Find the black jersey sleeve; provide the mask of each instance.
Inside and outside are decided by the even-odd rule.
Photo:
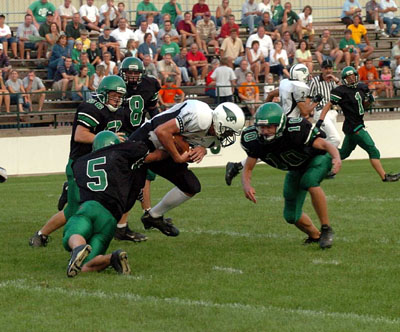
[[[312,130],[312,124],[307,120],[303,118],[288,118],[286,126],[287,135],[294,146],[303,146],[301,145],[311,146],[316,138],[324,135],[318,130]]]
[[[246,128],[242,131],[241,138],[241,146],[248,156],[252,158],[259,158],[260,156],[259,139],[257,130],[255,126],[251,126]]]
[[[95,99],[91,99],[86,102],[82,103],[78,106],[77,113],[77,125],[81,125],[93,131],[100,124],[102,120],[102,111],[106,106]]]
[[[337,105],[340,103],[343,97],[343,95],[342,91],[341,86],[339,86],[331,90],[330,101],[332,104]]]
[[[159,83],[156,78],[151,77],[147,77],[148,87],[152,93],[146,105],[145,106],[146,110],[149,111],[157,106],[159,90],[161,89],[161,87]]]
[[[123,148],[123,151],[125,155],[127,160],[131,163],[132,163],[132,169],[135,169],[139,167],[143,164],[145,158],[149,152],[149,151],[145,143],[138,141],[127,141],[121,144],[121,151]]]

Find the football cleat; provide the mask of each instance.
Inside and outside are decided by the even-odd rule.
[[[314,243],[318,243],[320,240],[320,238],[315,239],[311,237],[309,237],[305,239],[303,243],[305,245],[313,244]]]
[[[241,163],[228,162],[226,165],[226,167],[225,180],[227,185],[230,186],[234,177],[236,177],[240,172],[240,171],[243,167]]]
[[[32,247],[46,247],[49,241],[49,236],[48,236],[41,234],[39,236],[39,232],[36,232],[29,240],[29,245]]]
[[[153,228],[157,228],[159,230],[164,234],[168,236],[178,236],[179,234],[179,229],[175,227],[171,221],[167,219],[166,218],[165,220],[163,216],[157,218],[153,218],[150,214],[147,210],[141,218],[141,220],[143,224],[145,229],[148,230]]]
[[[62,188],[62,192],[59,198],[57,207],[58,209],[58,211],[62,211],[67,203],[68,189],[68,181],[64,182]]]
[[[334,233],[332,228],[328,225],[322,225],[321,228],[321,233],[319,241],[320,247],[321,249],[330,248],[332,245],[333,241],[333,237]]]
[[[385,174],[385,178],[381,181],[386,182],[395,182],[399,180],[400,178],[400,173],[396,173],[394,174]]]
[[[120,249],[113,252],[112,253],[110,265],[115,269],[117,273],[125,275],[129,275],[131,271],[130,267],[128,263],[128,257],[126,252]]]
[[[86,244],[77,247],[72,250],[71,254],[71,258],[68,265],[67,270],[67,276],[70,277],[75,277],[81,270],[82,265],[84,260],[87,258],[90,253],[92,249],[90,245]]]
[[[116,240],[127,241],[138,242],[142,242],[147,240],[148,239],[145,235],[131,230],[128,225],[126,227],[122,228],[117,228],[115,232],[114,237]]]

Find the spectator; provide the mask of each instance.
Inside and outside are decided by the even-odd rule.
[[[52,80],[57,69],[57,66],[61,65],[65,59],[67,57],[71,55],[70,49],[67,45],[67,39],[65,35],[59,35],[57,42],[54,46],[50,57],[48,67],[47,66],[48,72],[48,79]]]
[[[0,74],[0,113],[1,111],[1,106],[4,100],[5,109],[6,113],[9,113],[10,111],[10,96],[4,81],[3,77]]]
[[[192,19],[194,24],[196,25],[199,20],[204,19],[205,12],[206,13],[210,13],[210,15],[209,15],[215,26],[216,26],[216,20],[214,16],[211,16],[211,14],[208,6],[205,2],[207,1],[205,0],[198,0],[198,3],[194,4],[193,8],[192,9]]]
[[[119,21],[117,29],[113,30],[110,36],[114,37],[115,39],[119,44],[119,49],[122,54],[127,51],[126,50],[126,46],[127,42],[129,39],[133,39],[137,42],[138,41],[133,31],[128,28],[127,27],[127,20],[121,18]]]
[[[289,64],[287,53],[283,48],[283,44],[282,41],[278,40],[274,42],[274,50],[271,51],[270,58],[270,72],[278,75],[280,79],[282,79],[284,74],[287,77],[289,77],[289,73],[287,69],[287,68]]]
[[[10,94],[10,104],[16,104],[19,112],[27,111],[31,110],[31,105],[29,104],[27,94],[26,96],[25,91],[22,80],[20,79],[19,78],[18,72],[15,70],[11,70],[10,74],[10,78],[7,80],[5,84]]]
[[[125,4],[123,2],[119,2],[118,5],[118,9],[117,7],[119,14],[120,18],[123,18],[127,20],[128,18],[127,14],[125,10]]]
[[[250,34],[254,31],[256,25],[258,25],[261,20],[261,13],[258,9],[257,5],[254,0],[249,0],[243,4],[242,7],[242,24],[248,26]]]
[[[392,69],[396,69],[400,64],[400,40],[399,38],[397,42],[394,46],[391,51],[391,67]]]
[[[335,39],[330,36],[330,31],[327,29],[323,31],[322,37],[317,45],[315,54],[318,62],[321,66],[324,60],[331,60],[334,64],[334,69],[338,68],[338,64],[342,61],[343,55],[343,51],[339,47]]]
[[[264,85],[264,100],[266,100],[270,92],[276,89],[276,85],[274,82],[273,74],[269,73],[266,79],[266,85]],[[274,97],[272,101],[273,102],[280,103],[279,96],[276,97]]]
[[[74,14],[78,13],[77,9],[71,4],[73,0],[64,0],[64,4],[60,5],[56,12],[59,15],[61,23],[61,29],[62,31],[66,31],[67,24],[71,22]]]
[[[177,86],[181,86],[181,73],[177,65],[173,62],[171,54],[166,54],[162,60],[157,62],[157,68],[161,82],[164,84],[165,83],[167,78],[169,77],[173,77],[174,78],[174,82],[176,82]]]
[[[313,71],[313,68],[312,57],[309,46],[306,40],[302,39],[299,43],[299,48],[296,50],[295,55],[294,64],[301,63],[305,65],[308,69],[311,75]]]
[[[254,82],[254,78],[252,73],[248,72],[246,75],[246,82],[242,83],[238,88],[238,92],[240,100],[246,105],[252,117],[255,113],[258,106],[257,104],[260,100],[259,95],[259,89]]]
[[[261,14],[268,13],[271,15],[272,13],[271,9],[270,0],[261,0],[261,1],[258,5],[258,10]]]
[[[341,16],[340,16],[342,23],[346,25],[346,27],[353,23],[353,16],[357,15],[361,15],[362,9],[362,8],[358,0],[345,0],[342,10]]]
[[[164,42],[164,38],[165,34],[169,34],[171,38],[171,42],[179,43],[180,42],[180,38],[178,33],[174,28],[173,30],[172,25],[171,21],[167,20],[168,21],[164,21],[164,25],[163,28],[160,29],[157,35],[157,46],[161,48]]]
[[[54,22],[50,24],[50,32],[45,35],[46,40],[47,44],[47,50],[48,50],[46,58],[49,58],[50,55],[49,52],[52,51],[53,47],[57,42],[59,38],[60,34],[59,28],[55,22]]]
[[[171,42],[171,38],[169,34],[165,34],[164,37],[164,43],[161,48],[160,52],[161,56],[165,56],[167,54],[171,54],[172,58],[173,57],[180,53],[180,49],[177,43],[173,42]]]
[[[364,81],[366,82],[368,80],[367,75],[368,73],[372,73],[373,75],[373,79],[375,80],[379,80],[379,77],[378,72],[376,68],[373,64],[373,63],[372,59],[368,59],[365,61],[365,65],[360,67],[358,70],[359,77],[360,81]]]
[[[97,46],[97,42],[95,41],[91,41],[90,46],[90,47],[87,51],[88,59],[90,64],[94,66],[98,65],[101,61],[101,58],[102,54],[100,50]]]
[[[398,65],[395,70],[394,83],[394,87],[397,87],[395,88],[400,89],[400,65]]]
[[[232,13],[232,9],[229,6],[229,0],[222,0],[222,4],[216,8],[216,18],[217,24],[215,24],[219,27],[221,27],[228,22],[229,17]]]
[[[200,42],[201,43],[200,48],[204,50],[206,54],[209,54],[208,50],[208,46],[214,47],[215,54],[219,55],[219,45],[216,39],[216,28],[215,23],[211,20],[211,16],[210,12],[205,12],[202,19],[198,20],[196,26],[197,32],[199,36]]]
[[[173,22],[176,27],[177,27],[179,21],[183,19],[182,14],[182,9],[181,5],[176,1],[178,0],[170,0],[170,1],[164,4],[161,11],[161,14],[166,14],[166,13],[170,15],[170,21]]]
[[[72,52],[72,50],[76,39],[80,38],[80,31],[85,29],[85,26],[81,23],[80,22],[80,15],[79,13],[75,13],[72,17],[72,21],[68,22],[66,28],[66,35],[68,39],[68,46]]]
[[[291,38],[291,36],[289,32],[287,30],[284,34],[283,32],[283,48],[286,52],[289,61],[289,65],[292,65],[294,61],[294,58],[296,50],[296,46],[294,42]]]
[[[158,58],[158,55],[157,50],[155,44],[152,43],[152,39],[153,37],[151,33],[146,33],[144,37],[144,43],[140,44],[138,50],[138,52],[139,58],[143,60],[143,56],[147,54],[149,54],[152,59],[153,62],[156,63]]]
[[[18,44],[20,53],[20,59],[24,59],[25,55],[25,49],[32,50],[37,48],[38,41],[33,41],[32,38],[40,39],[40,37],[37,29],[32,23],[32,15],[26,13],[25,17],[24,22],[18,26],[17,33]],[[30,53],[28,53],[26,57],[30,58]]]
[[[256,40],[259,42],[259,47],[264,57],[265,61],[269,62],[269,58],[270,52],[274,49],[272,40],[270,36],[265,34],[265,29],[263,25],[259,25],[257,29],[257,33],[250,36],[249,37],[246,43],[246,50],[247,58],[249,58],[249,53],[252,46],[252,42]]]
[[[380,6],[384,24],[386,24],[386,34],[393,37],[398,37],[400,29],[400,18],[396,17],[395,16],[395,11],[396,13],[398,7],[397,6],[394,0],[381,0]],[[395,23],[396,27],[393,31],[392,26]]]
[[[259,41],[255,39],[252,43],[251,48],[247,53],[247,58],[248,62],[250,65],[251,70],[254,74],[255,80],[257,84],[259,82],[259,78],[260,70],[264,72],[266,78],[269,73],[269,63],[265,61],[265,58],[259,46]]]
[[[201,45],[199,36],[198,34],[195,26],[191,20],[191,15],[189,12],[185,12],[184,17],[184,19],[179,22],[177,26],[178,31],[181,36],[182,46],[185,47],[189,44],[190,45],[194,43],[195,42],[199,45]]]
[[[364,82],[369,86],[367,87],[371,90],[374,97],[375,98],[379,97],[384,90],[385,90],[385,86],[383,85],[380,86],[380,82],[376,81],[374,81],[374,76],[372,72],[368,72],[367,75],[367,80]]]
[[[371,24],[375,24],[375,31],[380,31],[382,37],[389,37],[389,35],[385,33],[383,20],[380,14],[382,11],[379,4],[374,0],[371,0],[366,3],[366,22]]]
[[[64,60],[64,64],[59,65],[55,74],[54,78],[54,82],[52,88],[56,91],[61,91],[61,100],[67,100],[66,94],[67,90],[71,90],[73,80],[77,73],[76,69],[72,63],[72,58],[68,57]]]
[[[89,32],[85,29],[80,31],[80,36],[77,40],[77,41],[81,41],[83,46],[83,51],[85,52],[90,48],[90,44],[91,42],[89,38]]]
[[[188,72],[187,49],[188,48],[182,47],[180,53],[173,58],[174,63],[176,64],[181,72],[181,77],[185,85],[190,85],[190,81]]]
[[[301,22],[298,15],[292,10],[292,6],[290,2],[286,2],[284,6],[284,10],[282,20],[282,24],[276,27],[279,31],[282,34],[287,31],[289,30],[290,34],[296,33],[298,37],[299,36],[301,35],[301,28],[302,30]]]
[[[160,14],[160,13],[153,3],[150,2],[150,0],[143,0],[137,5],[136,12],[136,17],[135,21],[137,26],[140,26],[141,22],[147,20],[146,16],[149,14],[152,14],[154,18],[154,22],[158,24],[159,24],[161,19]]]
[[[357,47],[361,52],[360,57],[366,59],[371,55],[374,50],[374,49],[370,44],[367,34],[367,31],[365,27],[361,23],[361,17],[356,15],[353,19],[353,24],[349,25],[348,27],[352,32],[352,37],[355,42]],[[365,43],[361,43],[361,38],[364,38]]]
[[[233,15],[229,15],[228,20],[228,22],[224,24],[221,28],[220,34],[218,37],[220,43],[222,43],[225,38],[229,37],[232,29],[235,29],[237,33],[237,36],[239,36],[239,24],[238,26],[235,22],[235,16]]]
[[[0,67],[1,75],[0,75],[3,79],[7,80],[9,75],[10,69],[11,71],[11,66],[9,62],[9,59],[6,53],[4,52],[2,43],[1,45],[0,43]]]
[[[148,27],[149,30],[152,31],[155,36],[156,37],[157,37],[159,30],[159,26],[154,21],[154,15],[152,14],[147,14],[146,16],[146,20]]]
[[[100,83],[105,76],[105,67],[102,65],[97,65],[96,68],[95,74],[91,77],[89,79],[89,89],[92,91],[96,91]]]
[[[76,40],[75,42],[75,46],[73,50],[71,52],[71,57],[74,64],[78,64],[80,61],[80,57],[83,51],[83,45],[81,40]]]
[[[246,59],[242,59],[238,68],[236,68],[234,72],[236,77],[236,83],[237,85],[241,85],[242,83],[246,82],[246,76],[248,72],[251,72],[251,69],[249,69],[249,64],[247,60]]]
[[[392,75],[389,67],[388,66],[384,66],[382,70],[381,77],[380,77],[386,87],[385,88],[386,98],[393,98],[394,96],[394,90],[392,80]]]
[[[86,52],[82,52],[80,56],[79,62],[75,67],[77,71],[78,72],[79,72],[82,66],[86,66],[88,69],[88,74],[89,78],[94,75],[95,71],[95,67],[91,64],[90,64],[88,55]]]
[[[72,91],[71,96],[73,101],[85,101],[91,98],[91,95],[89,91],[89,84],[88,67],[84,65],[80,67],[79,74],[80,75],[74,76],[74,77],[72,85]]]
[[[281,25],[283,21],[284,8],[283,7],[280,0],[273,0],[273,4],[271,7],[272,17],[272,21],[275,26]]]
[[[299,32],[299,39],[303,39],[304,36],[308,37],[308,40],[311,45],[314,41],[314,37],[315,33],[312,24],[313,20],[312,15],[312,7],[308,5],[306,5],[303,9],[302,13],[299,14],[299,18],[301,23],[301,29]]]
[[[56,13],[56,15],[53,20],[59,23],[59,17],[57,12],[56,11],[56,7],[51,3],[46,0],[38,0],[36,1],[35,1],[29,6],[26,13],[31,15],[33,19],[33,23],[38,31],[39,29],[41,24],[45,23],[47,19],[47,13],[50,12],[53,14]]]
[[[49,11],[48,11],[46,15],[46,21],[40,25],[39,31],[39,35],[42,37],[42,41],[39,42],[38,49],[38,59],[42,58],[42,54],[46,59],[47,48],[48,50],[48,44],[45,38],[47,34],[51,32],[51,24],[54,23],[54,17],[53,12]]]
[[[121,54],[119,46],[117,39],[112,36],[111,35],[111,28],[106,26],[102,35],[99,36],[99,47],[100,47],[103,54],[108,51],[112,54],[113,59],[116,59],[117,63],[121,63]],[[130,40],[132,39],[128,39],[128,41]]]
[[[152,60],[151,56],[148,54],[143,56],[143,63],[145,70],[145,74],[148,76],[152,76],[159,81],[158,76],[158,72],[156,67]]]
[[[99,11],[97,7],[94,4],[94,0],[87,0],[87,4],[80,7],[79,11],[82,21],[82,22],[85,26],[88,31],[94,30],[100,32],[99,19],[100,19],[99,15]]]
[[[193,77],[197,85],[204,85],[205,83],[205,77],[207,76],[208,70],[208,63],[206,58],[203,53],[198,50],[198,46],[195,42],[191,46],[190,51],[187,55],[187,59],[189,66],[189,70]],[[198,78],[199,74],[200,74],[201,79]]]
[[[39,77],[36,77],[34,70],[30,70],[27,76],[22,80],[25,91],[27,94],[27,101],[33,108],[33,103],[38,103],[38,112],[42,111],[46,93],[45,94],[46,89],[42,81]]]
[[[352,34],[351,30],[347,29],[344,31],[345,37],[341,39],[339,43],[339,47],[343,54],[346,66],[350,66],[350,62],[354,61],[355,67],[355,68],[359,68],[360,55],[358,50],[356,44],[352,38]]]
[[[170,76],[166,78],[166,83],[162,86],[160,91],[159,92],[159,100],[162,110],[165,110],[171,107],[177,103],[182,103],[184,100],[185,96],[184,92],[180,89],[178,84],[176,85],[174,84],[175,80],[175,78],[171,76]],[[179,100],[176,102],[176,96],[180,96]]]
[[[233,102],[233,94],[236,77],[232,68],[228,66],[229,62],[227,58],[223,57],[220,62],[220,66],[216,68],[211,76],[211,78],[216,86],[216,93],[217,99],[219,103],[228,102]]]
[[[244,54],[244,50],[242,41],[238,37],[236,29],[232,29],[230,33],[230,37],[226,38],[223,42],[220,49],[220,54],[221,58],[225,56],[228,60],[230,66],[233,67],[233,62],[234,62],[236,66],[239,62],[240,64],[241,59]]]
[[[262,16],[262,20],[259,25],[263,25],[265,30],[265,34],[271,37],[272,40],[280,39],[280,34],[279,32],[272,21],[271,16],[269,12],[264,12]]]
[[[207,75],[206,79],[206,83],[205,94],[208,96],[213,98],[215,105],[217,102],[216,93],[215,84],[212,79],[211,76],[215,70],[215,69],[219,67],[220,63],[221,62],[217,59],[213,59],[211,62],[211,70]],[[214,87],[209,87],[212,85]]]
[[[3,49],[5,54],[8,55],[8,47],[10,44],[14,58],[16,59],[18,58],[17,51],[17,44],[16,40],[12,37],[12,34],[9,26],[5,24],[5,16],[2,14],[0,14],[0,43],[2,43]]]
[[[137,42],[133,39],[129,39],[127,43],[126,52],[124,55],[126,57],[137,57],[138,50],[136,46],[137,44]]]
[[[100,27],[109,26],[113,28],[116,28],[120,15],[118,10],[114,5],[114,1],[112,0],[106,0],[106,3],[102,5],[99,9],[99,19],[100,23],[99,25]]]
[[[105,76],[113,75],[117,75],[118,73],[118,68],[115,62],[111,60],[111,53],[107,52],[106,51],[103,55],[103,61],[99,64],[102,65],[105,67]]]
[[[152,37],[151,43],[155,44],[156,46],[156,38],[153,32],[148,27],[148,25],[146,21],[142,21],[140,25],[140,28],[135,31],[134,33],[136,38],[134,39],[138,41],[138,45],[140,45],[144,43],[144,37],[146,33],[150,33]]]

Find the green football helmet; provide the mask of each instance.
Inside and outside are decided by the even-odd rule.
[[[116,75],[110,75],[112,76],[107,76],[103,78],[99,85],[97,89],[97,97],[99,101],[108,107],[110,111],[115,112],[121,105],[124,97],[126,93],[126,85],[122,78]],[[109,92],[117,92],[122,95],[117,104],[117,106],[114,106],[109,103]]]
[[[118,137],[114,132],[110,131],[101,131],[96,135],[92,144],[92,151],[96,151],[100,149],[111,145],[115,145],[120,143],[120,141]]]
[[[144,66],[142,61],[138,58],[134,57],[127,57],[122,61],[121,66],[119,72],[119,74],[127,84],[132,85],[136,85],[140,83],[142,79],[142,77],[145,72]]]
[[[350,87],[356,87],[359,81],[359,75],[357,71],[354,67],[350,66],[347,66],[342,70],[341,75],[342,83],[347,86]],[[355,81],[353,82],[352,83],[347,81],[348,76],[355,74]]]
[[[260,139],[264,140],[266,143],[270,143],[283,135],[283,132],[286,126],[286,116],[283,110],[279,104],[270,102],[262,105],[257,109],[255,116],[255,125],[258,131]],[[261,126],[267,126],[269,125],[276,125],[276,131],[274,135],[268,136],[261,134]]]

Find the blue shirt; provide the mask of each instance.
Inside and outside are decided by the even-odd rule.
[[[350,0],[346,0],[343,6],[342,11],[340,18],[349,17],[349,16],[344,13],[347,12],[353,7],[357,7],[361,9],[363,9],[358,1],[359,0],[354,0],[354,2],[350,2]]]

